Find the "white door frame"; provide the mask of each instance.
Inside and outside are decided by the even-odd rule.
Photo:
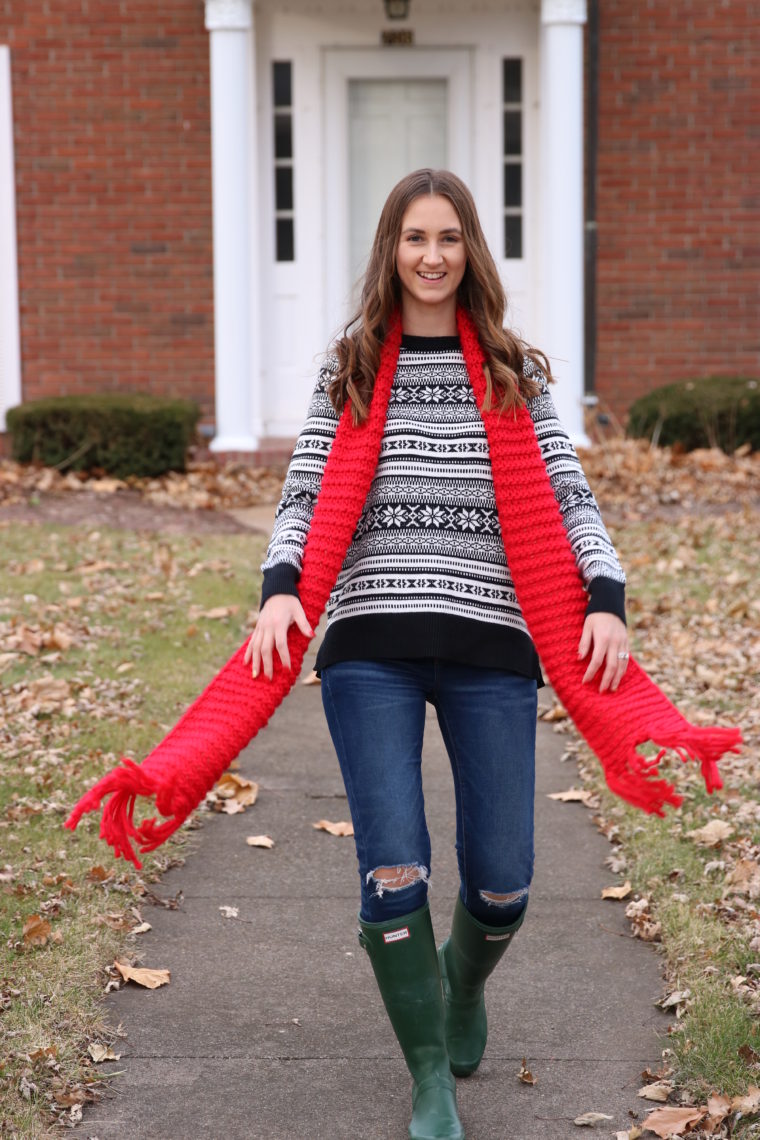
[[[350,79],[447,79],[447,148],[449,168],[469,184],[472,159],[471,146],[471,50],[467,48],[456,49],[372,48],[368,49],[327,49],[324,53],[325,131],[325,231],[326,235],[325,292],[329,328],[333,334],[348,316],[346,309],[351,289],[347,217],[350,206],[348,159],[348,85]]]

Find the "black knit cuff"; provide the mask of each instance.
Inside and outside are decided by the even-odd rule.
[[[592,580],[588,587],[590,598],[586,611],[586,616],[592,613],[603,612],[614,614],[626,624],[625,605],[625,585],[613,579],[601,576]]]
[[[286,594],[299,597],[296,581],[299,576],[298,570],[292,564],[284,562],[273,565],[265,570],[264,569],[260,609],[270,597],[277,594]]]

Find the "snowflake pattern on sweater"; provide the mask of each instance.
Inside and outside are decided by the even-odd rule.
[[[379,461],[360,520],[327,606],[328,625],[369,615],[437,614],[500,626],[528,635],[505,557],[498,518],[486,435],[457,338],[434,338],[421,348],[421,338],[404,338],[392,389]],[[624,585],[624,575],[573,446],[560,423],[545,377],[528,359],[523,370],[541,384],[541,393],[527,402],[540,447],[582,580],[586,586],[599,577]],[[287,563],[297,578],[321,479],[339,419],[326,393],[337,366],[337,358],[329,355],[319,375],[306,421],[298,439],[287,474],[263,571],[266,576]]]

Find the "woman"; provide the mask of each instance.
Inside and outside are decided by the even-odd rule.
[[[287,633],[292,624],[313,635],[297,593],[301,559],[327,458],[343,408],[350,405],[354,425],[368,418],[376,377],[401,327],[379,457],[366,501],[328,605],[328,627],[317,657],[325,711],[344,780],[354,826],[361,884],[360,935],[414,1082],[410,1138],[421,1140],[462,1138],[453,1075],[466,1076],[478,1067],[487,1041],[484,984],[525,917],[533,866],[533,815],[536,690],[542,682],[537,655],[520,609],[504,551],[486,433],[472,384],[473,366],[463,356],[462,330],[474,330],[486,363],[484,407],[511,416],[524,403],[532,417],[542,456],[589,599],[578,655],[589,659],[584,682],[597,678],[600,691],[617,689],[628,663],[623,574],[573,449],[557,420],[548,389],[546,360],[503,327],[506,299],[470,193],[457,177],[446,171],[417,170],[391,191],[382,211],[357,311],[322,369],[288,472],[266,561],[261,613],[245,654],[254,675],[273,676],[274,654],[290,669]],[[421,751],[426,702],[434,705],[454,776],[460,885],[450,934],[437,953],[426,899],[431,862],[421,783]]]

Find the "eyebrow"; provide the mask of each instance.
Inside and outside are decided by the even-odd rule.
[[[438,232],[441,234],[455,234],[461,236],[463,232],[457,227],[448,227]],[[401,233],[404,234],[413,233],[424,234],[426,231],[420,228],[414,227],[408,227]]]

